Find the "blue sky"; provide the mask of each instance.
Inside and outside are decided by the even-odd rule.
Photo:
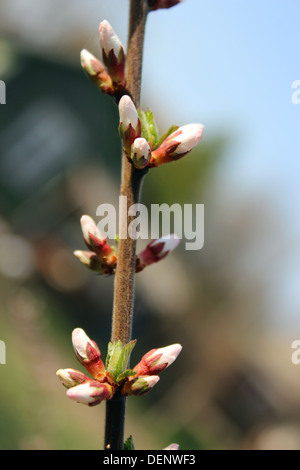
[[[291,100],[293,80],[300,80],[300,33],[299,29],[300,5],[299,0],[185,0],[182,4],[168,10],[160,10],[149,15],[146,34],[142,102],[144,107],[149,106],[164,123],[175,122],[180,125],[189,122],[202,122],[205,126],[205,136],[209,137],[221,132],[232,137],[230,166],[226,161],[228,177],[236,181],[242,181],[245,187],[261,185],[282,185],[282,197],[293,199],[298,196],[300,161],[299,157],[300,143],[300,105],[294,105]],[[103,10],[125,44],[127,36],[128,2],[117,0],[103,1]]]

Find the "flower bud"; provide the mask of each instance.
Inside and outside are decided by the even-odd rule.
[[[121,99],[119,103],[120,124],[122,124],[122,127],[125,131],[130,124],[135,130],[137,128],[139,120],[139,117],[135,106],[133,102],[129,96],[128,95],[124,95]]]
[[[151,241],[143,251],[137,255],[136,260],[136,272],[142,271],[145,267],[150,265],[163,259],[179,245],[179,239],[176,235],[172,234],[173,235],[166,236],[156,240]]]
[[[147,376],[140,376],[135,379],[127,381],[124,385],[122,389],[122,394],[127,396],[134,395],[143,395],[149,392],[156,384],[160,379],[157,375],[151,375]]]
[[[85,49],[83,49],[80,55],[81,65],[83,69],[87,74],[91,81],[96,84],[97,87],[101,89],[104,93],[112,95],[114,94],[114,90],[112,80],[101,61],[96,58],[95,56]]]
[[[177,160],[181,158],[192,150],[200,141],[202,137],[204,126],[201,124],[189,124],[179,128],[165,139],[162,143],[157,149],[153,151],[151,160],[149,166],[156,167],[162,164]]]
[[[173,443],[171,444],[162,450],[179,450],[179,445],[175,443]]]
[[[182,2],[182,0],[148,0],[149,5],[150,9],[151,10],[164,9],[172,7]]]
[[[109,265],[104,262],[93,252],[79,250],[75,250],[73,253],[79,260],[84,265],[91,270],[99,274],[110,275],[114,273],[115,265]]]
[[[108,21],[105,20],[100,23],[99,30],[99,35],[100,43],[102,50],[103,61],[107,68],[112,80],[115,89],[122,90],[125,86],[125,80],[124,76],[125,66],[125,55],[123,47],[121,42],[111,26]]]
[[[104,400],[108,400],[112,398],[113,394],[113,390],[111,386],[107,383],[102,383],[95,381],[90,380],[82,384],[76,386],[72,388],[68,389],[66,393],[69,398],[79,403],[85,404],[89,406],[94,406],[100,403]]]
[[[166,347],[151,350],[143,356],[140,362],[134,368],[138,376],[149,375],[155,375],[161,372],[175,361],[182,349],[181,345],[177,343]]]
[[[119,132],[123,140],[123,145],[126,152],[129,157],[130,155],[131,145],[134,143],[135,139],[141,136],[141,125],[139,117],[135,106],[132,100],[128,95],[124,95],[121,99],[119,103],[119,113],[120,117]]]
[[[85,381],[90,380],[86,375],[76,370],[70,368],[68,369],[59,369],[56,373],[56,374],[66,388],[70,388],[76,386],[85,382]]]
[[[100,272],[105,271],[105,267],[103,264],[115,268],[116,258],[115,253],[100,230],[98,228],[93,219],[87,215],[83,215],[80,220],[84,240],[89,249],[95,253],[100,261],[102,261],[101,267],[93,257],[89,257],[85,261],[85,251],[80,253],[84,253],[83,257],[82,262],[87,265],[91,264],[90,269]]]
[[[96,343],[89,338],[84,331],[80,328],[73,329],[72,337],[72,341],[75,353],[76,356],[80,363],[86,367],[86,368],[95,379],[100,380],[104,378],[106,374],[105,368],[103,363],[101,359],[101,354],[99,349]]]
[[[151,158],[151,148],[148,142],[144,138],[140,137],[135,139],[131,147],[131,159],[135,167],[139,169],[145,168],[148,164]]]
[[[93,250],[94,248],[95,240],[96,238],[98,242],[102,242],[105,238],[101,231],[98,228],[96,224],[93,219],[89,216],[87,215],[83,215],[80,220],[83,236],[84,240],[86,243],[89,249]]]

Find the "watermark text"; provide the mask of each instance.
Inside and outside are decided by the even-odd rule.
[[[128,209],[127,196],[119,196],[119,219],[117,228],[117,211],[113,204],[102,204],[97,207],[96,215],[101,218],[97,225],[98,227],[107,238],[114,239],[119,227],[119,238],[124,239],[128,238],[135,239],[157,239],[172,233],[176,234],[179,239],[187,239],[185,246],[186,250],[200,250],[204,244],[204,204],[185,204],[181,205],[176,203],[170,206],[166,203],[160,204],[151,204],[150,211],[144,204],[133,204]],[[125,213],[131,218],[128,228],[121,225],[121,216]]]
[[[2,364],[6,364],[6,346],[4,341],[0,340],[0,365]]]
[[[292,84],[292,89],[296,89],[295,90],[292,95],[292,103],[298,105],[296,104],[300,104],[300,80],[295,80]]]
[[[0,80],[0,104],[6,104],[6,86],[4,81]]]
[[[299,365],[300,363],[300,340],[294,340],[291,346],[292,349],[296,349],[295,350],[292,354],[291,359],[293,364],[295,365]]]

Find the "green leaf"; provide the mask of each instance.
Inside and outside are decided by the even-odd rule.
[[[127,439],[124,444],[124,450],[135,450],[133,439],[131,434]]]
[[[118,383],[125,379],[125,378],[136,375],[137,373],[137,371],[131,369],[127,369],[117,377],[116,382],[118,382]]]
[[[118,377],[125,372],[130,355],[133,348],[135,346],[136,340],[130,341],[125,347],[119,339],[113,343],[111,341],[108,346],[108,354],[106,362],[106,368],[111,377],[116,381]]]
[[[108,343],[108,348],[106,360],[105,367],[107,370],[108,366],[110,359],[113,347],[113,343],[111,342]]]
[[[155,146],[158,139],[158,135],[156,125],[154,120],[153,113],[148,109],[146,112],[140,109],[139,108],[138,113],[141,122],[142,136],[144,138],[151,144],[152,148]]]
[[[179,126],[173,125],[168,129],[169,130],[165,133],[164,133],[156,143],[156,144],[152,149],[154,150],[160,146],[164,141],[170,135],[174,132],[179,128]]]

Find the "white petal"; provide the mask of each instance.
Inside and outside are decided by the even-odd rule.
[[[87,346],[88,342],[91,342],[89,338],[84,331],[80,328],[77,328],[73,330],[72,335],[72,340],[73,346],[78,355],[84,359],[88,359],[88,357],[86,351]]]
[[[151,152],[151,149],[146,139],[142,138],[136,138],[132,146],[132,155],[133,153],[135,159],[138,160],[142,158],[147,160],[148,159]]]
[[[177,450],[179,449],[179,445],[175,443],[173,443],[171,444],[162,450]]]
[[[128,95],[124,95],[121,99],[119,103],[119,109],[120,121],[123,125],[123,129],[126,130],[129,125],[130,123],[134,129],[137,127],[138,121],[138,114],[134,104],[131,99]]]
[[[122,46],[122,44],[120,40],[116,34],[108,21],[105,20],[100,23],[99,30],[99,35],[101,47],[103,48],[107,56],[112,49],[113,49],[115,55],[117,58],[119,53]]]
[[[173,139],[180,143],[176,150],[176,153],[183,153],[188,152],[198,144],[202,137],[204,126],[201,124],[188,124],[181,127],[175,132],[181,131],[182,133]],[[172,138],[169,139],[172,140]]]
[[[159,376],[153,375],[151,376],[141,376],[138,378],[145,380],[149,388],[153,388],[160,379]]]
[[[164,242],[164,246],[159,256],[163,256],[166,252],[170,252],[174,250],[178,245],[180,241],[180,239],[175,234],[171,234],[171,235],[166,236],[156,240],[152,243],[152,246]]]
[[[171,365],[176,359],[181,351],[182,350],[182,346],[181,345],[177,343],[166,347],[157,349],[154,354],[156,355],[159,354],[163,354],[155,364],[155,366],[167,363],[167,366]]]
[[[90,386],[89,382],[87,382],[87,383],[79,385],[76,386],[68,390],[66,393],[69,398],[77,402],[88,405],[89,404],[94,402],[95,401],[99,400],[99,397],[91,397],[91,395],[99,391],[98,387]]]
[[[103,240],[104,236],[97,226],[93,219],[89,216],[87,215],[83,215],[80,220],[83,236],[85,240],[89,243],[89,233],[90,233],[95,236],[101,240]]]

